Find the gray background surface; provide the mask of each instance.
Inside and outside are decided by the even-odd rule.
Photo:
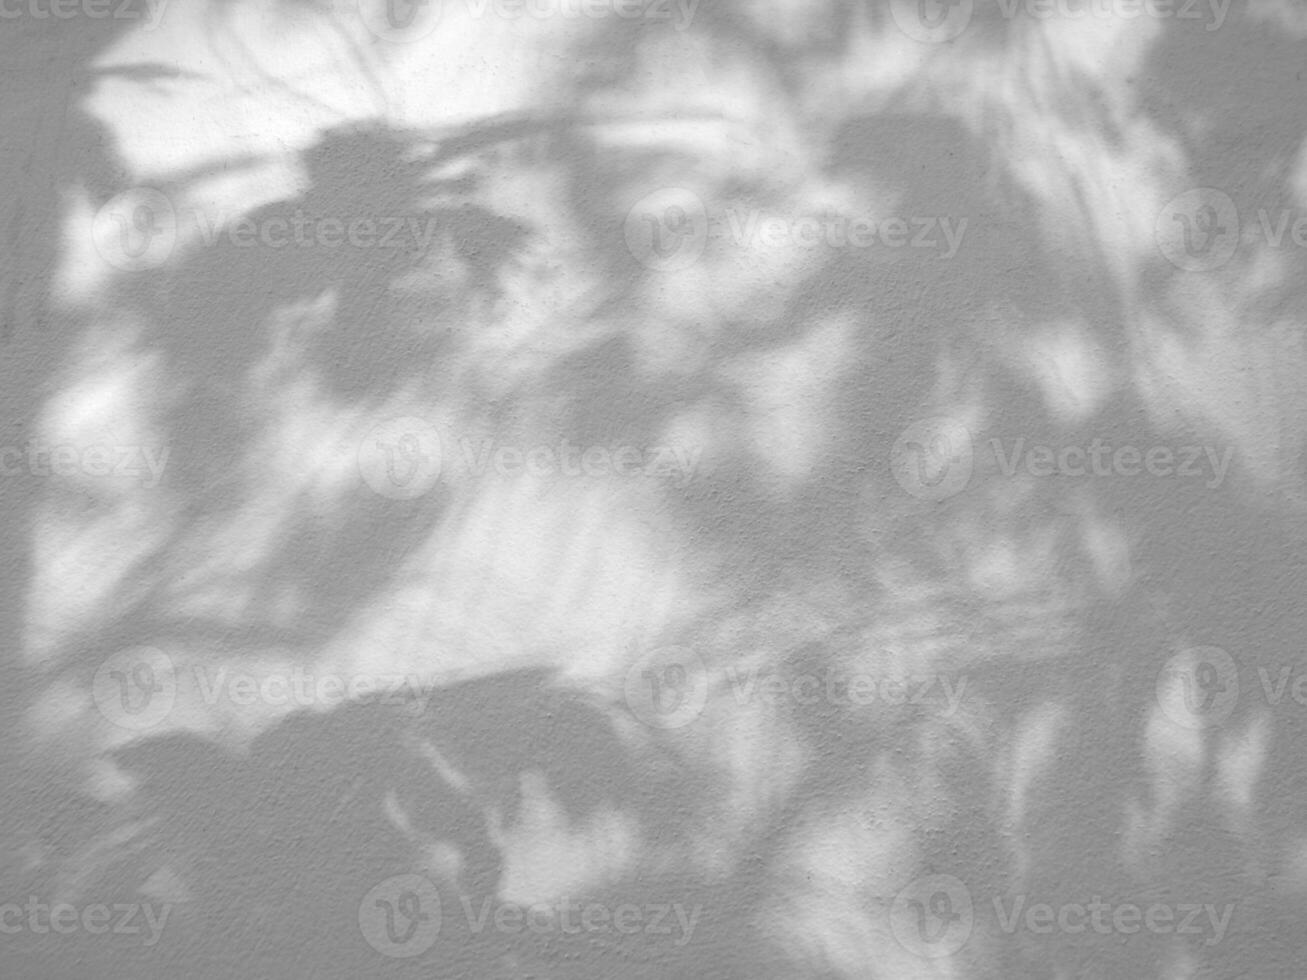
[[[1,330],[0,976],[8,978],[331,977],[1289,978],[1303,975],[1307,850],[1304,816],[1304,271],[1307,267],[1307,15],[1289,1],[806,0],[344,0],[320,2],[11,0],[0,6]]]

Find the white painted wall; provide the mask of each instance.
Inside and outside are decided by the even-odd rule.
[[[1292,975],[1305,887],[1295,762],[1302,734],[1303,340],[1298,290],[1307,244],[1302,156],[1304,24],[1276,3],[988,4],[568,0],[265,4],[176,0],[138,9],[28,0],[3,9],[6,202],[4,536],[8,548],[5,773],[15,788],[0,906],[0,956],[21,976],[1199,977]],[[81,916],[97,903],[133,905],[158,928],[95,934]],[[40,903],[73,907],[76,927],[41,931]]]

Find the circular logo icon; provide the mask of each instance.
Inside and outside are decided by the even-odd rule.
[[[176,245],[177,235],[177,216],[171,201],[160,191],[149,188],[136,188],[122,192],[107,202],[96,212],[92,224],[92,237],[95,248],[104,260],[119,270],[133,272],[157,268],[167,261]]]
[[[415,874],[392,876],[371,889],[360,902],[358,916],[360,930],[369,945],[383,955],[393,958],[411,958],[426,952],[435,942],[441,927],[442,915],[440,897],[436,886],[426,877]]]
[[[1185,650],[1170,658],[1159,673],[1156,686],[1157,699],[1164,715],[1175,724],[1191,730],[1219,726],[1230,716],[1239,698],[1239,682],[1237,666],[1229,653],[1219,647],[1202,646]]]
[[[1240,218],[1233,200],[1222,191],[1209,188],[1196,188],[1176,196],[1164,207],[1155,224],[1155,237],[1160,253],[1172,264],[1181,270],[1198,272],[1214,270],[1227,263],[1233,256],[1241,240]]]
[[[896,896],[890,910],[891,929],[897,940],[908,952],[924,958],[937,958],[952,955],[963,947],[971,935],[974,919],[973,905],[970,892],[961,880],[951,875],[932,875],[914,880]]]
[[[358,451],[358,467],[363,480],[377,493],[390,499],[407,500],[423,496],[439,480],[442,466],[442,448],[439,435],[430,424],[419,418],[408,416],[389,420],[376,426],[368,433]]]
[[[690,648],[678,646],[659,647],[644,654],[628,670],[625,680],[624,692],[626,704],[634,716],[648,726],[660,729],[673,729],[683,727],[698,718],[707,703],[708,691],[707,670],[700,656]]]
[[[169,715],[176,701],[177,688],[175,671],[171,658],[157,648],[137,647],[114,654],[101,664],[92,681],[92,697],[102,715],[112,723],[121,727],[138,731],[155,727]]]
[[[708,218],[706,206],[699,196],[685,188],[664,188],[645,196],[629,210],[624,223],[624,232],[627,248],[635,259],[647,268],[661,272],[671,272],[685,269],[697,262],[704,252],[708,236]]]
[[[896,440],[891,453],[891,469],[899,485],[912,496],[929,501],[939,501],[955,495],[965,489],[972,475],[974,460],[973,444],[969,430],[957,421],[946,417],[938,417],[918,422],[908,427]]]
[[[925,43],[943,43],[953,40],[963,32],[971,21],[974,11],[974,0],[891,0],[890,8],[892,16],[900,31],[913,40]]]
[[[435,29],[441,20],[443,0],[354,0],[358,14],[369,31],[380,39],[395,43],[409,43],[423,39]]]

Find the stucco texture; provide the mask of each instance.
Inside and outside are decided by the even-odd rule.
[[[1307,14],[1282,0],[0,0],[0,555],[0,979],[465,978],[1286,980],[1307,975],[1306,596]]]

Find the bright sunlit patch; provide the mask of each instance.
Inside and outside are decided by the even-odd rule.
[[[1284,322],[1270,326],[1246,319],[1221,284],[1201,280],[1176,286],[1171,299],[1184,328],[1155,316],[1142,316],[1137,331],[1143,343],[1135,366],[1138,386],[1159,428],[1184,420],[1192,427],[1205,429],[1215,450],[1231,452],[1238,474],[1249,476],[1268,486],[1277,484],[1301,439],[1301,397],[1298,393],[1303,369],[1307,363],[1297,325]]]
[[[1023,337],[1018,354],[1025,358],[1027,368],[1038,383],[1052,414],[1065,425],[1082,421],[1095,411],[1111,392],[1111,374],[1104,351],[1095,345],[1083,325],[1066,323],[1046,328],[1032,336]]]
[[[117,273],[107,260],[96,251],[92,230],[96,206],[85,186],[73,185],[63,195],[60,258],[51,286],[51,296],[56,303],[73,307],[90,303],[96,299]]]
[[[1301,894],[1307,893],[1307,837],[1299,837],[1296,841],[1288,842],[1280,856],[1278,872],[1273,880],[1279,891]]]
[[[141,489],[155,489],[165,480],[171,449],[155,421],[161,360],[157,355],[133,347],[139,331],[129,326],[110,323],[89,334],[81,352],[67,371],[65,385],[45,403],[42,421],[35,442],[52,454],[46,466],[53,473],[56,453],[61,452],[67,460],[55,475],[99,496],[127,496]]]
[[[633,818],[613,809],[600,809],[581,825],[572,824],[542,775],[532,772],[520,776],[523,799],[522,811],[516,824],[498,829],[496,842],[503,850],[505,866],[497,897],[506,902],[530,905],[575,897],[611,882],[629,869],[639,844],[639,830]]]
[[[1177,941],[1170,951],[1159,980],[1197,980],[1203,967],[1198,958],[1189,950],[1185,948]]]
[[[288,18],[275,12],[278,5],[199,3],[172,3],[157,29],[128,32],[99,58],[99,66],[109,71],[127,66],[159,66],[160,78],[143,81],[129,73],[103,80],[87,100],[87,110],[111,129],[128,172],[138,181],[150,181],[216,161],[290,154],[313,143],[319,129],[376,114],[385,99],[357,82],[357,69],[348,71],[347,49],[331,45],[324,26],[309,17]]]
[[[1156,17],[1100,16],[1056,17],[1034,22],[1033,30],[1040,33],[1050,55],[1068,75],[1074,70],[1087,76],[1113,83],[1120,77],[1119,73],[1134,67],[1164,30],[1164,22]],[[1071,8],[1087,9],[1070,3]]]
[[[693,616],[699,602],[674,599],[691,594],[663,529],[668,516],[657,509],[658,493],[635,483],[618,484],[614,478],[510,476],[489,472],[461,487],[440,524],[398,562],[396,588],[358,613],[351,627],[332,643],[332,658],[345,658],[359,670],[426,670],[442,678],[481,676],[518,666],[549,664],[567,668],[569,676],[596,678],[620,670],[631,635],[653,635]]]
[[[755,928],[788,957],[789,964],[801,964],[813,975],[858,976],[873,962],[887,970],[885,975],[908,979],[955,976],[948,959],[926,960],[905,949],[892,935],[886,912],[893,897],[920,869],[921,852],[904,811],[884,804],[875,792],[862,794],[847,805],[806,822],[787,835],[770,869],[776,881],[754,918]],[[890,776],[882,763],[879,775]],[[908,789],[900,783],[896,791]]]
[[[826,453],[832,433],[828,414],[832,391],[848,363],[847,353],[853,324],[836,320],[814,330],[784,351],[771,350],[765,355],[739,359],[722,367],[724,377],[738,386],[746,403],[746,423],[755,457],[789,488],[811,474]]]
[[[130,578],[142,562],[158,552],[173,531],[169,518],[137,500],[120,503],[92,518],[79,508],[69,513],[53,503],[34,518],[32,545],[34,569],[27,595],[27,656],[31,662],[50,662],[59,655],[61,642],[83,630],[94,630],[121,613],[148,588]]]
[[[223,168],[217,173],[195,181],[187,186],[186,191],[175,196],[177,242],[171,259],[175,263],[231,241],[232,227],[240,219],[267,205],[292,198],[308,190],[309,182],[304,166],[296,155],[278,154],[274,156],[237,161]]]
[[[1161,703],[1156,703],[1150,712],[1144,734],[1143,754],[1151,775],[1151,806],[1140,800],[1131,801],[1127,806],[1126,830],[1122,842],[1123,853],[1129,860],[1144,861],[1146,856],[1155,858],[1156,850],[1173,827],[1178,810],[1193,794],[1199,785],[1206,759],[1205,734],[1201,729],[1183,727],[1168,717]],[[1184,682],[1178,674],[1170,679],[1175,690],[1159,689],[1159,698],[1177,700],[1184,698],[1178,686]]]
[[[918,80],[932,53],[927,45],[919,44],[888,23],[879,32],[870,21],[870,7],[858,6],[852,10],[846,28],[849,52],[831,70],[814,77],[810,104],[805,107],[805,117],[837,116],[850,105],[862,105],[870,112],[880,109],[894,97],[901,96],[904,87]]]
[[[1082,534],[1082,546],[1091,558],[1100,585],[1107,594],[1118,594],[1129,583],[1133,576],[1129,542],[1120,523],[1100,516],[1087,516],[1083,519]]]
[[[1307,10],[1294,0],[1249,0],[1246,16],[1256,21],[1266,22],[1297,37],[1307,37]]]
[[[1008,820],[1006,842],[1015,849],[1018,875],[1030,870],[1030,854],[1025,842],[1029,831],[1028,813],[1038,794],[1038,782],[1056,758],[1057,740],[1071,720],[1065,704],[1049,703],[1031,710],[1020,720],[1014,734],[1008,764],[1010,768],[1002,781],[1009,786]]]
[[[1216,768],[1218,790],[1228,808],[1236,830],[1241,833],[1250,832],[1249,822],[1253,816],[1259,777],[1265,762],[1271,739],[1269,719],[1264,713],[1250,721],[1246,729],[1226,733],[1219,744]]]

